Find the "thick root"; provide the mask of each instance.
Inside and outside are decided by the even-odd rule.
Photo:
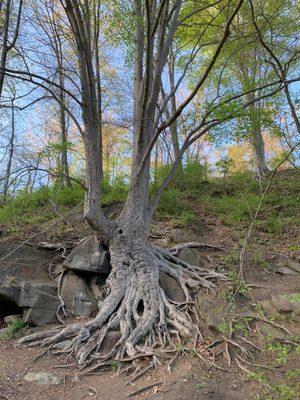
[[[112,270],[107,282],[109,293],[103,302],[99,306],[99,311],[95,318],[85,323],[75,323],[62,328],[57,328],[47,331],[27,336],[19,340],[19,344],[28,346],[37,345],[47,346],[56,349],[56,353],[65,353],[74,356],[79,367],[83,368],[98,360],[97,364],[91,369],[99,369],[111,366],[113,359],[123,363],[131,362],[141,357],[152,358],[152,364],[156,367],[157,356],[174,351],[185,342],[190,339],[195,349],[201,335],[197,326],[192,317],[194,311],[192,297],[193,291],[203,287],[210,290],[214,290],[215,284],[211,281],[225,278],[222,274],[209,270],[190,265],[169,252],[160,248],[147,246],[143,249],[139,248],[126,253],[113,252],[111,256]],[[170,300],[164,291],[159,285],[159,274],[160,270],[176,280],[185,294],[185,302],[179,303]],[[108,354],[103,354],[103,343],[110,331],[120,331],[120,338]]]

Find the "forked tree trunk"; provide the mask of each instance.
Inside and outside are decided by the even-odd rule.
[[[69,19],[76,42],[80,72],[82,99],[82,111],[84,126],[84,140],[86,159],[86,182],[87,192],[85,204],[85,218],[107,246],[110,252],[111,270],[105,289],[106,297],[99,306],[99,311],[95,318],[87,322],[77,322],[61,329],[46,331],[28,336],[19,341],[23,344],[38,344],[55,346],[64,342],[66,346],[63,351],[74,355],[79,365],[83,367],[98,360],[92,369],[98,369],[110,365],[113,358],[125,363],[140,357],[153,357],[153,363],[156,364],[156,357],[164,353],[166,347],[173,349],[186,337],[192,338],[194,350],[199,336],[199,331],[191,316],[193,312],[192,291],[202,286],[208,289],[215,287],[211,280],[225,278],[217,272],[190,265],[177,257],[178,253],[177,248],[172,252],[149,245],[148,240],[151,220],[159,199],[165,187],[166,182],[162,184],[153,198],[149,200],[150,165],[151,151],[157,140],[157,127],[155,123],[163,72],[178,23],[182,1],[160,3],[149,1],[134,0],[135,24],[135,66],[133,123],[134,131],[131,176],[128,196],[119,217],[113,221],[106,218],[100,206],[101,169],[100,162],[101,151],[96,82],[92,59],[92,53],[88,22],[84,17],[88,12],[88,1],[83,15],[76,0],[64,0],[62,3]],[[181,303],[169,299],[159,281],[160,272],[163,272],[177,281],[186,299]],[[121,337],[108,355],[101,354],[103,342],[109,332],[120,330]],[[225,29],[223,38],[212,60],[212,66],[229,34],[229,26],[242,4],[240,0],[229,19]],[[180,163],[181,158],[177,158],[174,163],[174,172]],[[189,102],[197,92],[196,87],[189,97]],[[204,78],[198,82],[199,88],[206,78]],[[183,147],[180,153],[181,157],[187,147]],[[72,339],[66,345],[66,339]]]

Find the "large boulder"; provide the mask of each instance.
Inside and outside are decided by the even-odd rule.
[[[32,325],[37,326],[42,326],[49,323],[53,323],[57,321],[56,318],[56,312],[60,303],[57,296],[52,296],[44,292],[40,292],[38,295],[34,296],[32,303],[31,301],[32,306],[29,308],[25,308],[23,314],[23,321]]]
[[[57,292],[56,286],[49,278],[48,271],[46,265],[50,258],[45,253],[30,246],[23,246],[15,251],[15,247],[8,245],[3,245],[0,249],[0,256],[5,257],[0,263],[0,309],[2,304],[5,309],[2,314],[5,316],[11,311],[13,303],[18,312],[23,310],[23,320],[33,325],[39,326],[56,321],[56,312],[59,302],[56,292]],[[11,253],[8,257],[5,256]]]
[[[46,324],[56,322],[56,313],[60,303],[56,293],[57,291],[56,287],[49,283],[49,284],[43,282],[33,281],[24,281],[21,285],[20,295],[17,304],[24,309],[23,315],[23,319],[25,322],[35,326],[42,326]]]
[[[49,254],[30,246],[23,246],[0,262],[0,319],[9,315],[22,313],[25,322],[35,326],[40,326],[57,321],[56,315],[60,302],[57,295],[57,282],[50,279],[47,266],[51,261]],[[80,275],[80,271],[64,271],[61,264],[52,269],[53,275],[57,273],[66,272],[62,287],[62,295],[67,308],[73,315],[78,316],[90,317],[97,309],[97,301],[90,288],[92,281],[94,291],[99,299],[102,292],[98,290],[105,280],[109,271],[109,260],[107,251],[101,249],[94,235],[85,241],[73,252],[73,256],[68,258],[74,270],[78,268],[88,271],[97,271],[97,274],[89,272],[82,272],[84,279]],[[14,246],[0,245],[0,258],[14,251]],[[82,253],[80,249],[85,249]]]
[[[110,264],[109,255],[108,251],[103,248],[99,243],[96,235],[91,235],[71,251],[64,263],[64,267],[67,269],[82,271],[87,271],[97,273],[104,273],[106,274],[110,272]]]
[[[50,280],[45,269],[41,268],[41,264],[44,260],[39,252],[32,252],[37,255],[34,261],[30,260],[26,260],[26,250],[24,250],[24,258],[25,259],[21,260],[17,257],[7,260],[2,261],[0,265],[0,296],[8,300],[16,302],[18,301],[20,293],[22,283],[25,281],[33,281],[37,280],[46,282]]]
[[[70,312],[75,316],[79,316],[90,317],[97,309],[97,303],[95,298],[85,280],[75,273],[69,270],[63,279],[61,290],[61,295],[64,301],[66,310]]]
[[[0,297],[4,298],[7,300],[17,302],[20,294],[21,286],[22,282],[38,280],[47,282],[49,279],[46,269],[40,266],[48,260],[43,253],[29,246],[23,246],[20,249],[1,261],[0,262]],[[0,251],[0,258],[5,256],[15,249],[13,246],[3,245]]]

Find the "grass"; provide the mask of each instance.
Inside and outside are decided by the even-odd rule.
[[[248,173],[228,176],[226,180],[219,178],[210,178],[208,182],[204,180],[204,168],[198,162],[190,162],[181,170],[177,174],[163,195],[156,214],[157,218],[173,220],[180,227],[187,227],[196,220],[195,206],[200,203],[205,205],[206,211],[220,218],[223,224],[234,230],[239,238],[244,234],[261,199],[261,195],[258,182]],[[281,171],[274,179],[255,225],[255,232],[262,235],[261,242],[269,242],[271,246],[274,241],[282,239],[286,233],[292,231],[291,240],[288,244],[291,251],[299,250],[297,243],[297,235],[300,231],[300,171]],[[32,193],[21,192],[5,206],[0,209],[0,223],[12,226],[21,225],[35,225],[57,217],[53,204],[57,206],[60,213],[64,213],[84,200],[84,189],[79,185],[74,184],[72,188],[42,187]],[[119,176],[112,183],[104,182],[102,189],[102,204],[107,205],[125,201],[128,191],[128,179]],[[154,194],[169,170],[169,166],[164,166],[156,172],[156,180],[150,186],[150,195]]]
[[[261,194],[257,183],[248,174],[232,176],[228,178],[227,182],[223,184],[220,180],[215,180],[206,186],[205,192],[200,194],[202,202],[208,206],[206,207],[214,214],[219,216],[224,224],[242,230],[249,223],[261,199]],[[290,182],[286,182],[286,178],[282,179],[279,177],[274,179],[273,185],[267,195],[263,205],[258,223],[259,229],[265,232],[280,236],[286,228],[292,224],[300,225],[300,214],[299,210],[300,192],[300,174],[294,173]]]
[[[21,320],[16,320],[8,325],[6,332],[3,334],[2,338],[5,340],[11,340],[16,336],[18,332],[22,331],[22,330],[27,328],[28,325],[23,321]]]

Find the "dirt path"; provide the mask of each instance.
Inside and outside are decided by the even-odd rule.
[[[41,353],[41,349],[23,349],[15,348],[13,342],[1,342],[0,344],[1,383],[3,392],[9,400],[78,400],[83,399],[120,400],[127,399],[130,394],[140,389],[156,383],[162,383],[144,392],[131,397],[134,398],[143,398],[151,400],[190,400],[194,399],[213,400],[245,399],[248,392],[254,390],[249,383],[244,382],[241,373],[233,370],[229,373],[217,373],[213,370],[209,371],[206,367],[195,360],[193,364],[181,357],[178,364],[171,374],[166,373],[165,368],[161,367],[159,371],[152,373],[135,383],[126,386],[127,380],[113,372],[105,372],[99,375],[80,377],[80,372],[72,368],[60,369],[55,368],[59,360],[48,354],[33,363],[32,361]],[[22,378],[28,371],[32,373],[41,372],[50,373],[59,378],[61,383],[57,385],[39,385],[27,382]]]

